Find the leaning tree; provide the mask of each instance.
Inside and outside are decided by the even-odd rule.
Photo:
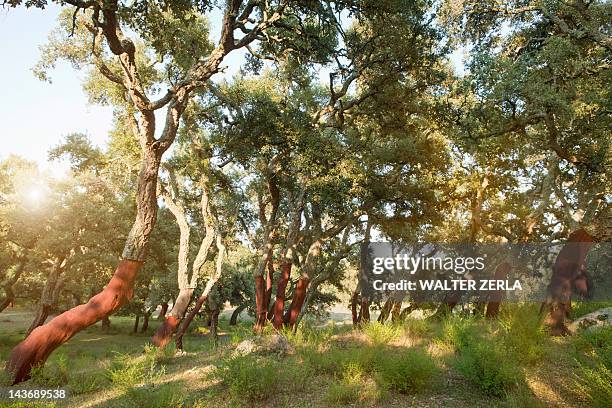
[[[83,36],[89,36],[89,47],[67,47],[54,58],[66,58],[78,67],[88,66],[100,73],[108,83],[121,89],[126,101],[125,118],[141,149],[141,165],[136,190],[136,218],[125,243],[120,262],[109,284],[86,303],[61,314],[46,324],[37,328],[12,350],[7,366],[16,383],[29,378],[31,368],[44,362],[53,350],[71,338],[74,334],[111,314],[132,297],[134,280],[146,257],[150,236],[155,224],[157,212],[157,177],[163,155],[173,143],[180,124],[181,117],[195,90],[206,85],[210,78],[218,72],[226,55],[255,41],[264,40],[263,33],[282,17],[288,3],[283,1],[262,3],[233,0],[225,3],[219,41],[214,45],[210,43],[205,15],[213,6],[205,2],[174,1],[162,4],[144,1],[129,5],[116,0],[106,1],[69,0],[58,2],[63,7],[74,7],[73,17],[65,29],[62,37],[70,43],[74,32],[80,28]],[[45,7],[46,1],[36,2],[22,2],[27,7]],[[164,109],[163,123],[159,128],[156,113]],[[16,7],[22,4],[21,0],[7,1],[5,5]],[[153,55],[145,51],[146,46],[155,50]]]

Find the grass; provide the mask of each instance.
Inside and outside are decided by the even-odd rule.
[[[608,407],[612,406],[612,327],[608,327],[593,331],[586,331],[577,336],[572,340],[574,348],[574,357],[577,365],[577,369],[574,378],[575,384],[578,390],[583,393],[592,407]]]
[[[402,332],[400,326],[393,324],[382,324],[378,322],[373,322],[368,324],[363,327],[363,332],[373,345],[378,345],[387,344],[399,338]]]
[[[401,393],[417,393],[423,391],[431,386],[438,373],[438,370],[434,361],[425,351],[413,348],[411,349],[385,353],[378,353],[374,365],[374,371],[379,374],[382,380],[387,387]]]
[[[546,332],[539,315],[536,305],[508,305],[499,317],[500,331],[499,335],[506,352],[511,353],[518,362],[526,364],[533,364],[542,359],[549,337]]]
[[[366,373],[358,363],[350,363],[345,366],[341,376],[331,383],[324,396],[324,400],[333,405],[345,405],[359,402],[371,404],[385,399],[386,395],[386,389],[381,384]]]
[[[58,353],[55,360],[50,362],[44,366],[40,365],[33,368],[31,372],[33,382],[38,386],[42,388],[56,388],[64,386],[69,382],[69,369],[66,354]]]
[[[349,326],[304,327],[293,333],[283,333],[295,351],[286,356],[268,355],[231,357],[236,343],[253,336],[249,322],[232,327],[221,321],[219,347],[214,349],[206,334],[201,336],[197,319],[194,330],[184,338],[187,355],[175,357],[172,345],[162,351],[146,344],[159,323],[153,320],[148,334],[130,334],[133,319],[112,317],[112,332],[104,333],[96,326],[83,331],[57,350],[24,386],[60,386],[69,389],[70,400],[39,406],[76,407],[208,407],[261,406],[274,407],[383,406],[532,407],[608,406],[610,399],[610,374],[612,333],[607,330],[566,338],[551,339],[542,334],[538,319],[534,317],[529,306],[506,309],[497,322],[451,315],[441,321],[409,319],[399,325],[367,324],[362,331],[355,331]],[[21,339],[29,319],[14,319],[9,324],[0,324],[0,356],[7,357],[11,347]]]
[[[515,360],[507,358],[502,349],[494,343],[475,338],[469,345],[462,347],[458,356],[455,362],[456,369],[481,390],[484,394],[496,397],[503,397],[509,395],[507,394],[523,385],[524,379],[523,375]]]
[[[219,370],[215,371],[217,377],[222,383],[228,387],[230,396],[237,400],[244,398],[251,400],[265,400],[275,393],[276,388],[278,384],[278,377],[277,373],[278,369],[276,362],[248,355],[228,358],[224,361]]]

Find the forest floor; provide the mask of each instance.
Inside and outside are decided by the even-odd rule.
[[[264,352],[237,357],[235,350],[237,343],[253,338],[249,322],[230,327],[225,318],[221,319],[218,345],[214,344],[203,322],[194,320],[193,329],[184,339],[186,354],[176,356],[173,346],[161,352],[146,345],[159,322],[152,320],[147,333],[130,334],[134,318],[112,317],[111,328],[105,332],[98,324],[83,331],[57,350],[42,369],[35,371],[33,379],[19,386],[35,388],[65,388],[69,394],[67,400],[37,404],[0,402],[0,407],[235,407],[325,407],[330,406],[427,407],[561,407],[606,406],[612,399],[612,389],[610,385],[611,331],[607,328],[596,333],[563,338],[551,338],[530,318],[523,317],[534,308],[519,308],[497,323],[478,319],[454,317],[432,322],[419,319],[409,319],[400,326],[372,324],[358,331],[347,325],[329,324],[325,328],[304,329],[293,335],[284,333],[289,349],[288,353]],[[11,348],[20,341],[32,317],[28,310],[10,310],[0,314],[0,364],[6,360]]]

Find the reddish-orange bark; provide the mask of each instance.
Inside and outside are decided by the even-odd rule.
[[[161,305],[161,309],[159,315],[157,316],[157,320],[163,320],[165,317],[169,307],[168,303],[166,302]]]
[[[111,314],[133,297],[133,287],[135,276],[142,265],[140,261],[123,260],[119,264],[112,278],[106,288],[90,299],[87,303],[71,309],[59,315],[46,324],[38,327],[25,339],[12,350],[7,363],[7,369],[13,376],[13,385],[30,378],[30,368],[45,362],[52,351],[70,339],[74,334]]]
[[[176,348],[179,350],[183,350],[183,342],[182,342],[184,334],[186,333],[192,321],[197,314],[201,309],[202,306],[206,300],[208,296],[200,296],[197,301],[194,307],[184,319],[176,335],[175,340]]]
[[[154,346],[160,347],[164,347],[170,342],[172,335],[176,330],[180,322],[180,319],[171,315],[166,317],[165,321],[162,324],[158,329],[152,338],[152,342]]]
[[[275,304],[274,309],[274,319],[273,324],[275,329],[280,329],[283,325],[283,317],[286,293],[286,287],[288,283],[290,276],[292,266],[291,262],[284,261],[281,267],[281,275],[277,284],[277,291]]]
[[[273,283],[274,268],[272,260],[272,254],[270,250],[270,253],[266,277],[265,295],[264,302],[264,310],[268,310],[270,303],[272,291]]]
[[[572,290],[575,288],[588,293],[587,283],[588,279],[585,269],[585,261],[588,254],[595,241],[593,237],[587,233],[584,229],[580,229],[570,234],[566,243],[559,253],[553,266],[553,272],[550,283],[548,287],[548,293],[546,301],[542,304],[541,312],[545,309],[550,309],[545,321],[551,330],[551,334],[556,335],[564,335],[569,332],[565,323],[570,311]]]
[[[310,283],[310,279],[301,276],[296,285],[295,291],[289,310],[289,322],[288,320],[289,327],[293,328],[294,327],[301,312],[305,300],[308,287]]]
[[[401,318],[401,310],[402,302],[400,301],[394,301],[391,313],[392,319],[392,323],[400,322]]]

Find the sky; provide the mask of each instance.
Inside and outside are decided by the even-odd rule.
[[[47,151],[60,143],[63,137],[71,133],[86,133],[92,142],[99,147],[104,147],[112,124],[112,108],[90,104],[81,86],[84,75],[65,62],[58,63],[55,69],[50,72],[51,83],[43,82],[34,76],[32,69],[40,57],[40,46],[46,43],[48,35],[56,26],[56,20],[60,10],[59,6],[52,4],[44,10],[34,9],[0,7],[0,54],[4,57],[0,64],[0,88],[4,97],[0,99],[0,138],[3,142],[0,148],[0,160],[14,154],[39,163],[40,167],[57,176],[64,174],[68,164],[59,162],[47,163]],[[226,58],[225,76],[232,75],[237,72],[242,55],[235,51]],[[211,17],[211,39],[218,38],[220,11]]]
[[[65,62],[59,62],[54,70],[50,72],[51,83],[41,81],[33,75],[32,69],[40,57],[40,46],[46,43],[48,35],[55,27],[60,7],[53,3],[45,9],[0,8],[0,53],[3,57],[0,67],[0,88],[4,97],[0,99],[0,138],[3,142],[0,148],[0,160],[13,154],[38,162],[40,167],[58,176],[66,173],[68,163],[47,163],[47,151],[58,144],[66,135],[77,132],[87,134],[92,142],[99,147],[104,147],[112,124],[112,108],[90,104],[80,85],[84,75]],[[238,70],[245,51],[233,51],[225,60],[226,71],[216,78],[233,76]],[[218,40],[221,12],[216,9],[211,18],[211,39]],[[460,55],[454,55],[452,59],[457,66]]]
[[[38,60],[40,55],[39,46],[45,43],[48,35],[55,26],[59,8],[53,4],[44,10],[19,8],[0,8],[0,53],[3,57],[3,61],[0,65],[0,80],[3,98],[0,98],[0,138],[3,142],[0,148],[0,159],[6,158],[10,154],[15,154],[37,162],[55,173],[62,172],[65,165],[56,163],[52,166],[46,165],[48,150],[59,143],[65,135],[76,132],[86,133],[96,145],[103,146],[112,122],[112,110],[108,107],[90,105],[81,87],[82,74],[75,70],[67,63],[60,63],[51,74],[52,84],[41,81],[35,77],[31,70]]]

